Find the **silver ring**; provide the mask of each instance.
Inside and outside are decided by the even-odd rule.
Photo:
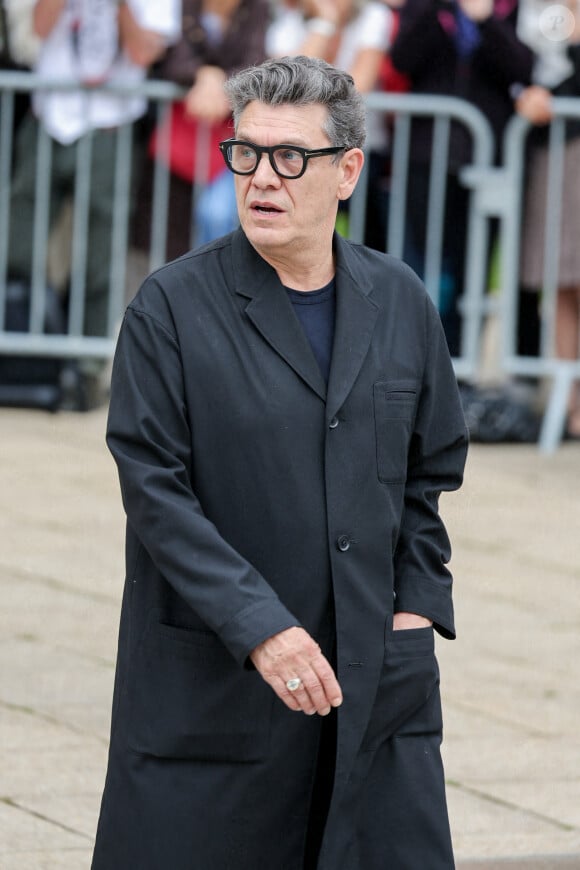
[[[294,692],[301,686],[302,682],[299,678],[292,678],[287,681],[286,684],[287,689],[291,692]]]

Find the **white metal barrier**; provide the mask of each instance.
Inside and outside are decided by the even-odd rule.
[[[554,383],[540,438],[540,448],[549,451],[556,448],[561,436],[567,396],[573,379],[580,377],[580,363],[557,361],[551,348],[556,280],[553,257],[548,257],[542,309],[543,341],[539,358],[525,358],[516,354],[519,248],[525,143],[529,126],[519,118],[513,118],[506,131],[503,166],[493,167],[494,140],[488,121],[474,106],[456,98],[401,94],[373,93],[366,97],[369,112],[379,112],[393,118],[391,191],[385,249],[399,258],[403,253],[411,123],[414,116],[434,119],[425,257],[425,284],[436,305],[440,298],[445,187],[451,123],[464,125],[472,140],[472,161],[459,175],[469,194],[466,267],[460,305],[462,332],[460,352],[453,361],[459,379],[477,382],[480,365],[482,329],[490,306],[487,292],[490,218],[500,219],[501,278],[500,317],[502,336],[501,368],[506,375],[525,374],[550,378]],[[125,125],[117,132],[115,189],[111,230],[111,253],[107,329],[102,337],[83,335],[83,331],[88,235],[87,206],[90,189],[87,168],[91,147],[90,134],[78,144],[71,268],[67,327],[61,334],[46,334],[44,325],[47,302],[46,258],[50,226],[48,207],[52,142],[46,134],[39,134],[36,157],[36,191],[29,324],[26,333],[5,329],[10,233],[10,206],[13,148],[14,95],[44,88],[68,90],[76,87],[67,82],[49,83],[30,73],[0,72],[0,355],[109,358],[113,355],[117,326],[126,302],[126,268],[129,239],[128,187],[133,157],[132,127]],[[165,261],[169,199],[169,170],[160,160],[154,168],[151,239],[148,268],[153,269]],[[552,186],[548,198],[549,226],[557,226],[564,124],[567,118],[580,118],[580,100],[554,100],[556,116],[550,137]],[[168,82],[148,81],[135,88],[104,86],[105,91],[127,97],[139,94],[149,100],[158,121],[172,100],[181,98],[183,90]],[[364,240],[369,178],[366,166],[349,206],[349,235],[355,242]]]
[[[502,330],[502,370],[507,374],[530,376],[546,380],[551,385],[539,440],[539,448],[549,454],[556,449],[563,436],[568,398],[574,380],[580,380],[580,360],[570,361],[557,358],[554,345],[555,315],[558,280],[559,233],[563,184],[580,184],[580,178],[564,178],[564,153],[566,125],[569,120],[580,120],[580,98],[557,98],[552,101],[554,117],[549,129],[548,144],[548,179],[544,247],[544,275],[541,289],[540,314],[541,339],[539,357],[520,356],[517,351],[517,320],[519,285],[522,211],[524,207],[524,170],[527,138],[532,129],[528,122],[517,116],[511,119],[505,133],[503,149],[503,165],[496,178],[496,189],[504,191],[497,203],[502,223],[502,299],[500,319]]]
[[[429,196],[426,206],[427,216],[424,282],[435,304],[439,307],[442,273],[443,232],[450,131],[451,123],[462,124],[472,139],[472,162],[469,168],[473,173],[465,172],[460,176],[470,192],[468,215],[466,265],[460,304],[462,323],[460,354],[454,358],[454,368],[459,379],[476,380],[480,363],[480,342],[483,322],[487,308],[486,294],[489,260],[488,254],[489,228],[488,216],[481,207],[481,200],[493,168],[494,140],[492,130],[485,116],[474,106],[458,98],[428,95],[373,93],[366,97],[368,110],[394,116],[393,138],[391,146],[393,183],[390,196],[386,250],[399,258],[403,256],[406,221],[406,193],[409,174],[409,156],[412,119],[416,117],[434,118],[431,154]],[[363,241],[365,233],[365,211],[369,182],[366,168],[350,203],[350,235],[353,240]]]
[[[79,87],[68,82],[48,82],[31,73],[0,71],[0,355],[109,359],[114,352],[116,331],[126,300],[126,267],[129,242],[129,219],[130,181],[133,168],[133,125],[121,125],[116,132],[114,193],[112,207],[107,328],[102,336],[83,335],[83,320],[86,298],[86,268],[88,244],[88,216],[90,192],[90,162],[94,136],[88,134],[78,141],[73,200],[73,219],[67,325],[61,334],[46,334],[45,327],[47,304],[47,254],[50,232],[50,191],[53,142],[40,125],[36,144],[35,203],[33,226],[33,257],[30,266],[30,299],[28,328],[26,332],[5,329],[5,316],[10,278],[8,268],[10,237],[11,186],[14,152],[13,122],[15,95],[40,90],[72,91]],[[165,238],[164,232],[169,206],[169,170],[160,160],[156,163],[154,201],[155,221],[150,249],[150,269],[164,262]],[[183,90],[169,82],[147,81],[135,88],[106,85],[99,89],[121,97],[143,96],[155,106],[158,119],[171,102],[183,96]]]

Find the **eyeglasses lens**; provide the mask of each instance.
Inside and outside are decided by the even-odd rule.
[[[294,177],[298,176],[302,173],[304,165],[304,158],[301,152],[288,148],[277,148],[273,154],[274,161],[277,171],[282,175],[288,177]]]
[[[258,154],[252,147],[245,144],[233,144],[228,148],[231,166],[234,171],[242,173],[250,173],[254,171],[257,165],[258,159]]]
[[[230,146],[228,150],[229,161],[234,172],[249,174],[256,171],[261,154],[251,145],[244,143],[235,143]],[[301,152],[288,147],[276,148],[272,153],[273,162],[277,172],[284,177],[296,177],[302,174],[304,166],[304,158]]]

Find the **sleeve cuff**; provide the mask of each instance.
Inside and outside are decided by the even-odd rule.
[[[268,638],[282,631],[292,627],[300,626],[299,620],[277,599],[272,599],[253,606],[238,614],[217,631],[222,641],[238,662],[246,667],[251,666],[248,662],[248,656],[258,645]]]
[[[450,588],[442,588],[423,578],[405,578],[403,589],[397,587],[395,593],[394,611],[415,613],[432,620],[435,630],[445,638],[454,639],[456,635],[455,631],[453,605]]]

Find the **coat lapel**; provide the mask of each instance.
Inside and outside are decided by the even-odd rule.
[[[354,256],[348,245],[335,233],[335,248],[337,265],[336,278],[337,304],[334,343],[327,397],[327,414],[328,420],[335,416],[350,392],[361,368],[369,349],[379,309],[369,297],[371,286],[365,275],[357,271]]]
[[[336,280],[337,299],[334,343],[328,390],[308,341],[274,269],[267,264],[252,247],[241,230],[235,236],[233,249],[236,292],[249,300],[245,311],[256,328],[268,343],[327,404],[327,416],[329,420],[335,415],[349,394],[368,352],[379,308],[368,296],[371,286],[362,273],[357,274],[355,259],[346,242],[335,234],[335,247],[337,263]]]
[[[235,237],[233,251],[236,292],[249,300],[246,309],[246,314],[263,337],[270,345],[324,402],[326,398],[326,384],[305,334],[294,312],[290,301],[273,268],[268,265],[250,245],[242,231],[238,231]]]

